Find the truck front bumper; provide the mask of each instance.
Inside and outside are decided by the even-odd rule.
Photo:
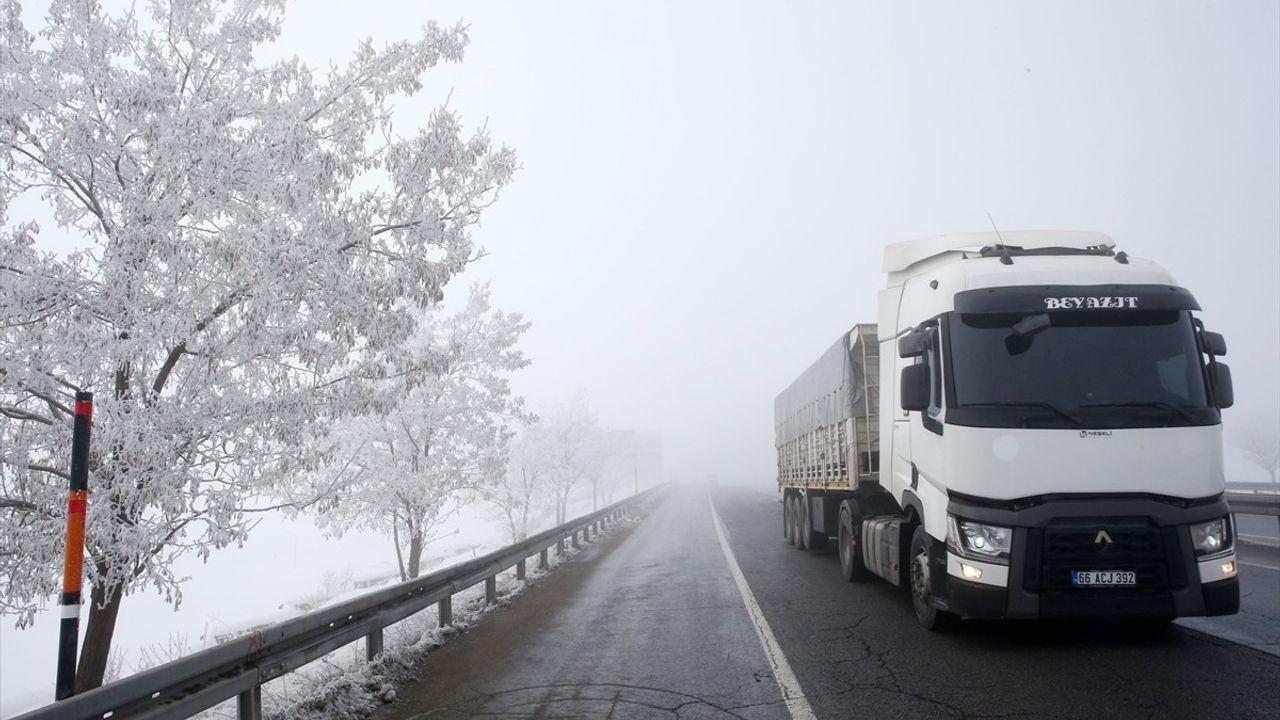
[[[979,562],[946,549],[946,571],[935,583],[935,596],[948,611],[970,618],[1161,618],[1234,614],[1239,610],[1239,588],[1234,551],[1207,558],[1196,558],[1187,525],[1227,515],[1226,502],[1220,498],[1191,503],[1173,499],[1129,496],[1084,498],[1071,496],[1061,499],[1049,499],[1016,509],[952,498],[949,510],[955,516],[1015,529],[1008,565]],[[1075,587],[1071,582],[1072,570],[1124,570],[1136,572],[1136,585]],[[1099,530],[1107,530],[1107,542],[1093,542]]]

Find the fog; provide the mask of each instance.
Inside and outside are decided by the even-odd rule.
[[[928,4],[760,3],[487,3],[368,1],[294,4],[277,50],[323,67],[347,58],[358,39],[372,36],[376,44],[408,36],[427,19],[466,20],[472,40],[464,63],[430,72],[427,91],[398,108],[398,124],[412,128],[442,100],[518,150],[523,167],[514,184],[488,212],[477,238],[490,254],[449,289],[487,279],[498,306],[524,313],[534,323],[523,344],[535,362],[515,382],[535,407],[579,388],[587,391],[606,425],[660,433],[669,477],[769,485],[773,479],[772,398],[853,323],[874,321],[883,244],[936,233],[989,230],[988,212],[1002,230],[1056,228],[1106,231],[1129,254],[1156,259],[1198,296],[1207,326],[1227,335],[1238,405],[1225,413],[1227,426],[1276,416],[1280,249],[1280,5],[1258,2],[1197,5],[1150,2]]]
[[[440,96],[519,150],[524,170],[485,220],[479,240],[491,252],[472,275],[491,279],[497,304],[526,313],[533,323],[525,344],[535,361],[517,383],[535,402],[580,386],[590,394],[608,424],[661,431],[669,472],[676,477],[769,484],[773,479],[772,399],[840,333],[856,322],[874,321],[883,244],[936,233],[988,230],[988,212],[1002,229],[1090,229],[1110,233],[1122,250],[1159,261],[1198,296],[1207,325],[1227,335],[1238,405],[1225,413],[1229,437],[1233,424],[1276,414],[1280,248],[1280,7],[1273,3],[985,3],[981,4],[735,3],[556,4],[434,2],[414,9],[402,2],[365,2],[292,15],[282,45],[310,58],[341,57],[353,37],[393,38],[425,17],[466,19],[473,39],[465,63],[436,73],[422,105],[402,108],[408,124]]]
[[[579,390],[586,392],[605,426],[659,435],[666,478],[774,487],[773,398],[854,323],[875,321],[884,244],[940,233],[1028,229],[1096,230],[1110,234],[1121,250],[1158,261],[1198,298],[1206,326],[1227,336],[1237,405],[1224,413],[1228,440],[1249,424],[1280,422],[1280,290],[1280,3],[1056,2],[918,3],[784,2],[497,2],[362,0],[358,2],[294,2],[274,53],[322,68],[347,61],[361,38],[378,45],[414,35],[425,21],[467,22],[471,40],[464,63],[428,71],[425,92],[397,106],[397,125],[407,133],[443,101],[519,153],[522,168],[475,233],[488,254],[446,288],[446,303],[464,297],[470,283],[489,282],[496,307],[522,313],[533,323],[520,344],[534,362],[516,374],[513,384],[535,410]],[[261,545],[314,579],[327,566],[323,541],[282,522],[263,529]],[[10,219],[42,219],[41,249],[63,251],[82,241],[59,230],[35,197],[12,205]],[[122,623],[137,644],[152,639],[140,630],[166,605],[152,596],[126,603]],[[23,638],[5,621],[6,640],[52,651],[53,606],[38,629]],[[230,550],[200,576],[211,588],[245,568]],[[8,659],[8,692],[48,673]],[[222,600],[195,585],[189,618],[216,611]],[[249,600],[283,608],[273,585],[224,611],[252,615]],[[1228,478],[1265,479],[1237,453],[1228,456]],[[385,540],[347,538],[348,552],[386,554]],[[460,536],[435,549],[440,557],[477,552]],[[44,2],[27,2],[23,15],[29,29],[43,27]],[[313,561],[296,557],[299,545],[316,553]],[[280,586],[308,582],[282,574]],[[105,0],[113,12],[132,3]]]

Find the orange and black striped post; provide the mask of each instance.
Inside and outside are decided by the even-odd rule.
[[[87,500],[88,461],[93,404],[93,393],[81,391],[76,393],[67,512],[67,532],[65,553],[60,634],[55,698],[60,701],[74,694],[74,687],[83,573],[83,562]]]

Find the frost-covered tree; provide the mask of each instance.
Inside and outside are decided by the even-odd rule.
[[[335,414],[369,412],[378,397],[359,382],[391,373],[396,348],[415,331],[415,309],[437,302],[447,281],[477,255],[469,230],[514,172],[515,156],[440,107],[407,137],[392,131],[391,102],[421,90],[424,73],[440,62],[460,60],[467,41],[465,28],[427,25],[419,38],[379,47],[362,42],[348,64],[318,72],[296,59],[259,63],[254,52],[279,34],[286,0],[178,0],[145,2],[146,12],[111,16],[92,0],[52,0],[39,42],[23,25],[16,0],[0,0],[0,217],[20,194],[44,199],[61,231],[82,239],[83,249],[63,256],[42,252],[30,218],[0,218],[0,587],[0,609],[29,623],[40,603],[57,592],[72,390],[96,392],[87,546],[91,603],[77,685],[82,689],[100,684],[122,595],[147,584],[180,601],[172,560],[186,550],[202,553],[245,539],[248,506],[305,460],[298,439]]]
[[[552,406],[541,418],[536,438],[541,446],[554,499],[557,525],[567,522],[568,503],[574,487],[585,481],[592,482],[602,470],[602,454],[601,449],[603,434],[596,412],[592,409],[584,392],[577,392]]]
[[[526,539],[533,523],[542,509],[549,504],[549,469],[545,443],[540,442],[541,425],[533,424],[525,427],[513,441],[505,472],[493,481],[473,488],[479,496],[494,505],[514,544]]]
[[[394,406],[378,413],[344,419],[329,435],[330,445],[323,451],[333,471],[319,473],[321,488],[341,487],[334,500],[326,502],[319,519],[321,525],[338,534],[350,527],[366,527],[391,535],[402,579],[418,577],[424,547],[460,489],[490,485],[504,473],[513,423],[524,419],[523,402],[511,392],[507,375],[529,363],[515,345],[528,326],[520,316],[491,309],[487,288],[473,289],[465,308],[450,317],[430,312],[406,347],[408,366],[430,370],[389,378],[379,384],[379,392],[395,398]]]

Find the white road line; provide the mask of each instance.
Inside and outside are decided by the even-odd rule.
[[[1242,565],[1261,568],[1276,571],[1280,571],[1280,566],[1276,566],[1237,559],[1237,562]]]
[[[793,672],[752,593],[730,547],[722,522],[714,506],[714,502],[708,498],[713,521],[723,552],[762,646],[791,717],[795,720],[816,720],[816,716],[804,695],[801,685]]]

